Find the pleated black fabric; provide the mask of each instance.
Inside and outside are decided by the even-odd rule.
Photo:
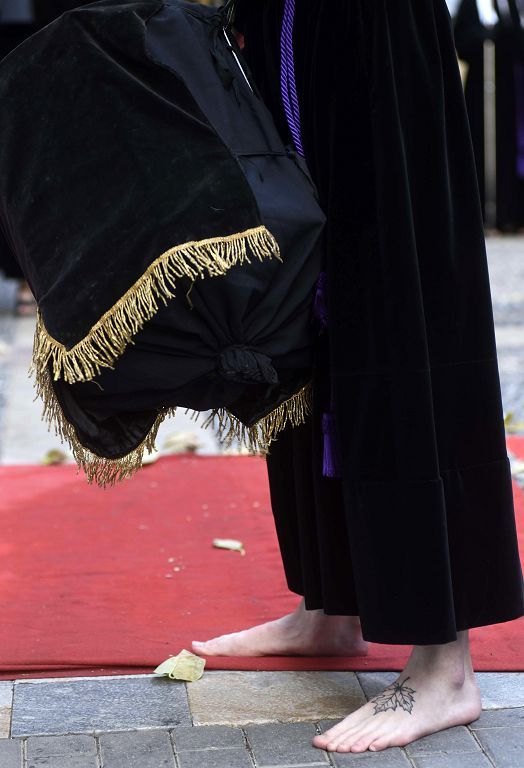
[[[295,43],[297,75],[306,156],[328,219],[326,239],[327,296],[330,322],[328,337],[318,339],[315,391],[316,415],[310,424],[283,434],[272,447],[268,465],[273,506],[289,587],[305,597],[306,607],[360,615],[365,638],[374,642],[428,644],[454,641],[458,630],[514,619],[523,613],[522,575],[518,556],[509,461],[507,457],[487,261],[472,147],[448,10],[443,0],[297,0]],[[237,24],[245,34],[245,54],[282,135],[288,136],[279,90],[279,36],[284,0],[239,1]],[[328,401],[328,368],[333,379],[343,470],[342,480],[322,478],[320,416]]]

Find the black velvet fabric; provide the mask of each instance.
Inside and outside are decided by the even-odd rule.
[[[177,405],[202,410],[226,407],[248,427],[298,391],[311,378],[311,305],[321,258],[319,240],[325,220],[306,164],[281,139],[266,106],[237,66],[222,33],[223,18],[218,10],[178,1],[121,3],[105,0],[68,13],[31,38],[3,62],[0,73],[0,218],[36,297],[48,333],[69,350],[86,337],[93,325],[125,294],[159,256],[176,245],[243,232],[263,224],[278,242],[282,259],[260,260],[251,252],[250,261],[232,267],[225,276],[178,280],[176,297],[163,304],[116,362],[91,380],[70,384],[60,379],[52,383],[56,394],[81,443],[99,456],[119,459],[140,444],[160,411]]]
[[[260,223],[255,200],[246,180],[181,79],[166,68],[151,61],[145,47],[146,21],[163,7],[163,2],[126,3],[102,2],[65,14],[24,43],[3,62],[1,72],[1,140],[0,144],[2,220],[38,302],[48,333],[69,348],[84,338],[91,327],[128,290],[158,256],[176,244],[245,230]]]
[[[507,458],[490,289],[480,206],[471,141],[449,14],[444,0],[329,0],[299,0],[296,5],[295,53],[304,147],[327,219],[326,244],[328,336],[317,340],[314,420],[303,427],[285,432],[273,446],[268,462],[272,500],[289,587],[305,597],[306,607],[360,615],[365,638],[374,642],[429,644],[453,641],[458,630],[517,618],[523,611],[522,575],[518,556],[509,462]],[[246,38],[245,56],[285,140],[289,138],[279,91],[279,38],[284,0],[238,1],[238,24]],[[328,407],[329,372],[334,384],[336,424],[341,445],[343,478],[322,478],[319,415]]]
[[[0,23],[0,60],[40,28],[54,19],[64,12],[84,4],[71,0],[33,0],[34,18],[30,23]],[[6,276],[12,278],[23,278],[23,273],[6,239],[0,229],[0,270]]]

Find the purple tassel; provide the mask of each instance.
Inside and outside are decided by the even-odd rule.
[[[320,272],[317,282],[313,310],[314,317],[319,321],[323,329],[327,328],[328,322],[328,316],[326,296],[326,272]]]
[[[335,431],[335,419],[333,413],[324,413],[322,419],[323,443],[324,448],[323,453],[323,476],[333,478],[342,476],[341,467],[341,458],[339,452]]]

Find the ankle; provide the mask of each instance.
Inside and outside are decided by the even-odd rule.
[[[406,671],[418,676],[428,677],[442,681],[447,686],[457,691],[462,689],[466,683],[476,683],[469,651],[469,641],[466,633],[459,633],[459,638],[452,643],[430,646],[414,646]]]

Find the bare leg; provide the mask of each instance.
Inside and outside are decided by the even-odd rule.
[[[346,616],[328,616],[320,610],[306,610],[303,598],[294,612],[276,620],[241,631],[225,635],[203,642],[193,641],[193,651],[201,655],[243,656],[286,655],[337,656],[365,655],[367,651],[367,643],[363,640],[358,617]]]
[[[315,737],[312,744],[327,751],[350,752],[378,751],[393,746],[403,746],[421,737],[456,725],[467,724],[478,718],[481,710],[481,701],[471,662],[468,632],[460,632],[456,642],[442,645],[415,646],[405,669],[394,684],[381,694],[323,734]]]

